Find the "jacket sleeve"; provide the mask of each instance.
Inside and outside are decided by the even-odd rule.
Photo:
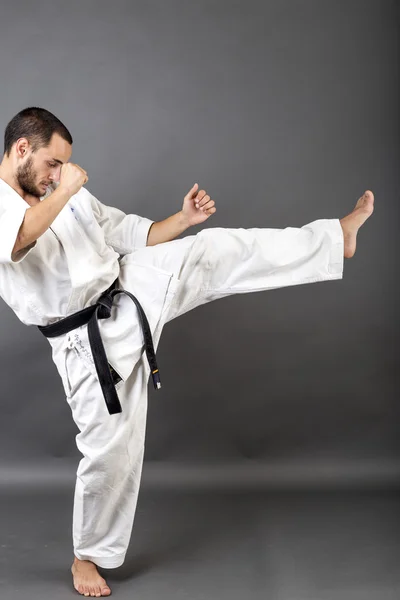
[[[26,210],[31,208],[13,199],[6,201],[0,198],[0,263],[20,263],[35,246],[37,242],[36,240],[29,245],[19,251],[12,256],[12,251],[16,241],[18,232],[24,219]]]
[[[105,238],[107,244],[114,248],[114,250],[121,254],[125,254],[130,253],[136,249],[141,248],[146,246],[149,231],[154,221],[150,219],[133,214],[127,214],[118,208],[106,205],[90,194],[93,213],[98,223],[103,230]]]

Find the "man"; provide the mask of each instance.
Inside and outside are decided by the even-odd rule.
[[[357,230],[373,212],[374,195],[369,190],[359,199],[353,211],[342,219],[320,219],[301,228],[271,229],[237,229],[211,228],[178,240],[173,239],[192,225],[204,222],[216,211],[215,203],[196,183],[185,197],[181,211],[161,222],[154,222],[101,203],[83,185],[89,180],[86,171],[71,161],[72,137],[66,128],[52,113],[40,108],[27,108],[16,115],[6,127],[3,161],[0,166],[0,294],[26,325],[37,325],[48,338],[74,420],[80,432],[75,439],[83,456],[78,467],[74,501],[73,522],[74,561],[71,569],[75,590],[86,596],[107,596],[112,592],[96,567],[115,568],[123,563],[131,534],[142,469],[147,401],[147,385],[150,371],[155,387],[161,386],[154,352],[165,323],[200,305],[229,295],[342,278],[344,259],[355,255]],[[147,360],[142,349],[144,338]]]

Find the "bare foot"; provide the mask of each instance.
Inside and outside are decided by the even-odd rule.
[[[358,201],[353,211],[348,215],[339,221],[343,229],[344,243],[344,257],[347,258],[354,256],[356,249],[356,239],[358,230],[371,215],[374,209],[374,196],[372,191],[367,190],[364,194]]]
[[[111,594],[111,590],[104,579],[99,574],[96,566],[93,562],[85,560],[80,560],[75,557],[71,569],[73,576],[73,581],[74,587],[81,595],[95,597],[108,596]]]

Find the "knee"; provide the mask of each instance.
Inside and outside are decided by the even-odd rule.
[[[131,478],[135,478],[141,470],[143,455],[143,449],[141,449],[134,457],[123,454],[108,455],[103,457],[99,457],[84,469],[84,474],[77,472],[80,478],[90,490],[90,494],[99,495],[106,494],[111,491],[123,488]]]
[[[201,269],[202,272],[212,268],[217,257],[216,250],[217,250],[216,237],[213,229],[204,229],[195,235],[193,243],[188,251],[186,259],[183,264],[189,266],[190,270],[197,269]]]
[[[199,247],[202,253],[202,260],[208,268],[214,268],[220,265],[225,267],[229,270],[230,266],[236,265],[238,261],[247,260],[248,256],[254,251],[254,240],[247,230],[243,229],[238,229],[222,228],[218,227],[203,230],[198,234],[199,238]]]
[[[113,444],[107,444],[102,447],[90,448],[86,448],[84,452],[84,456],[79,465],[77,474],[83,482],[90,486],[91,492],[100,494],[105,493],[112,488],[120,488],[130,477],[135,475],[141,468],[144,455],[144,440],[138,436],[127,439],[113,440]]]

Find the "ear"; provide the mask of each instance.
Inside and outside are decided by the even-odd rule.
[[[23,158],[27,155],[29,148],[29,141],[25,138],[19,138],[16,143],[16,151],[17,155],[19,158]]]

